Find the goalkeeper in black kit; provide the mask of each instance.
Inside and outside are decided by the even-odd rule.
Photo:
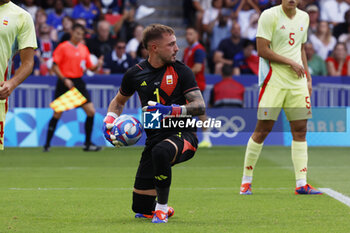
[[[107,140],[117,147],[122,145],[110,131],[113,126],[113,122],[121,115],[125,104],[132,95],[137,91],[145,112],[152,115],[152,119],[162,119],[161,123],[167,120],[176,121],[182,121],[191,120],[191,116],[203,115],[205,111],[205,103],[196,82],[195,77],[190,68],[175,59],[179,49],[177,45],[174,30],[168,26],[157,24],[153,24],[144,29],[142,42],[149,53],[149,58],[134,66],[125,73],[119,91],[110,104],[107,115],[104,120],[104,133]],[[167,205],[172,176],[171,167],[176,164],[183,162],[192,158],[197,150],[198,141],[195,127],[163,127],[160,123],[160,128],[154,129],[145,129],[147,137],[137,172],[134,185],[132,209],[136,213],[135,218],[151,218],[153,223],[166,223],[169,217],[174,214],[174,209]],[[178,126],[187,124],[177,124]]]

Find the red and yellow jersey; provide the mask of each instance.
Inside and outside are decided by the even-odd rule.
[[[88,49],[84,44],[80,43],[76,46],[69,41],[66,41],[58,45],[53,54],[53,62],[58,65],[59,68],[64,77],[71,78],[78,78],[82,77],[86,68],[94,67],[90,59],[90,53]]]

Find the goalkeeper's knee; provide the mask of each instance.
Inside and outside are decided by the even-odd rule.
[[[133,198],[132,209],[135,213],[139,213],[148,215],[152,215],[152,211],[156,210],[155,209],[156,201],[155,202],[156,196],[144,195],[143,195],[133,192]]]
[[[170,187],[171,181],[171,162],[175,155],[176,151],[175,147],[170,143],[166,141],[163,141],[159,143],[152,149],[152,159],[154,168],[155,182],[155,186],[158,187],[162,188],[166,188]]]

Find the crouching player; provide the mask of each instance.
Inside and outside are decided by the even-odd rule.
[[[173,29],[164,25],[154,24],[147,27],[143,33],[143,44],[149,52],[149,58],[129,69],[124,76],[119,91],[110,104],[104,122],[104,131],[106,139],[117,147],[122,145],[109,133],[115,119],[122,114],[123,108],[128,99],[137,91],[144,111],[148,112],[155,119],[160,119],[163,115],[182,116],[197,116],[205,113],[205,104],[200,91],[196,83],[194,74],[187,66],[176,60],[176,54],[179,49],[176,43],[176,38]],[[172,166],[190,159],[194,156],[198,142],[194,128],[162,128],[162,123],[160,129],[145,129],[147,137],[144,150],[142,154],[134,184],[132,209],[136,213],[135,217],[152,218],[152,223],[166,223],[169,217],[173,215],[174,210],[167,205],[172,176],[171,170]],[[186,121],[186,117],[174,119]]]

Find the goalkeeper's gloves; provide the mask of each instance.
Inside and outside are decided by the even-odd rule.
[[[163,105],[159,103],[152,101],[148,101],[148,106],[143,107],[142,110],[146,112],[157,112],[157,111],[162,114],[162,117],[167,116],[173,116],[178,117],[176,116],[186,115],[187,111],[185,106],[176,105],[174,104],[170,106]]]
[[[103,122],[103,128],[104,136],[108,142],[109,142],[114,146],[120,148],[118,147],[124,146],[124,144],[116,139],[116,136],[112,133],[111,129],[113,128],[114,124],[114,123],[118,117],[118,116],[116,113],[112,112],[108,112]]]

